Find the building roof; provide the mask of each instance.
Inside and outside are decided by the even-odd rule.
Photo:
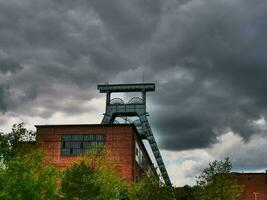
[[[135,127],[135,125],[133,124],[46,124],[44,125],[35,125],[35,127],[54,127],[69,126],[130,126]]]
[[[233,175],[267,175],[267,172],[232,172]]]
[[[136,131],[134,132],[138,133],[138,131],[135,125],[133,124],[47,124],[45,125],[35,125],[36,128],[45,128],[52,127],[50,128],[61,127],[69,127],[73,126],[78,127],[78,126],[89,127],[131,127]],[[139,140],[143,140],[142,139],[139,134],[136,134]]]

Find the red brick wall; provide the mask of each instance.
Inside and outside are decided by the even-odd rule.
[[[244,185],[244,191],[240,197],[239,200],[267,200],[267,174],[263,173],[247,173],[241,174],[234,174],[233,176],[237,183],[241,185]]]
[[[43,149],[47,155],[53,165],[55,165],[64,168],[72,164],[77,158],[73,156],[61,156],[60,150],[61,148],[61,140],[62,134],[106,134],[106,147],[111,156],[115,157],[115,167],[126,181],[129,183],[134,183],[136,175],[141,179],[142,170],[138,165],[135,160],[135,139],[140,143],[142,142],[138,140],[134,127],[130,125],[69,125],[56,125],[52,126],[37,126],[37,141],[42,144]],[[144,154],[146,154],[145,149],[141,148],[144,150]]]

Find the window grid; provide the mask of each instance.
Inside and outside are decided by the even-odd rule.
[[[67,134],[69,135],[64,135],[62,136],[61,149],[61,155],[64,156],[74,156],[83,155],[95,147],[102,147],[104,146],[106,141],[106,137],[105,134],[85,134],[87,135]],[[100,153],[101,155],[101,152],[97,152]]]

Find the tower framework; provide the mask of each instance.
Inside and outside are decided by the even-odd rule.
[[[166,185],[171,187],[171,182],[167,172],[163,161],[157,144],[152,131],[151,127],[147,118],[148,114],[146,111],[146,93],[155,91],[155,83],[140,83],[138,84],[115,84],[109,85],[111,84],[99,85],[97,86],[100,93],[106,93],[106,110],[104,116],[102,120],[102,124],[112,124],[116,122],[115,119],[117,117],[138,117],[138,119],[134,122],[138,131],[139,136],[143,139],[147,139],[150,145],[155,158],[162,177]],[[141,92],[143,98],[136,97],[132,98],[129,102],[126,103],[122,100],[118,98],[111,99],[111,93],[127,93],[129,92]]]

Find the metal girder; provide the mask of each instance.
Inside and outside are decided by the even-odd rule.
[[[148,140],[155,158],[162,176],[164,181],[167,186],[172,186],[167,172],[163,161],[158,147],[151,128],[148,120],[146,114],[143,109],[141,105],[135,106],[131,104],[126,104],[122,105],[112,105],[108,106],[106,112],[102,121],[102,124],[112,124],[116,117],[119,116],[138,116],[141,123],[141,125],[137,127],[140,136]]]
[[[155,91],[155,84],[153,83],[140,83],[136,84],[116,84],[108,85],[110,84],[98,85],[97,87],[100,92],[100,93],[113,92],[140,92],[144,91],[146,92],[151,91]]]
[[[148,140],[164,181],[167,186],[171,186],[171,182],[170,180],[163,161],[158,147],[151,128],[149,122],[147,118],[146,105],[146,92],[151,91],[155,91],[155,83],[140,83],[138,84],[115,84],[111,85],[107,84],[105,85],[98,85],[98,90],[102,93],[107,93],[106,106],[106,111],[102,120],[102,124],[112,124],[116,117],[136,116],[139,118],[140,122],[139,126],[136,126],[140,137]],[[110,98],[110,94],[113,92],[142,92],[142,101],[139,100],[138,103],[132,103],[134,102],[124,104],[119,101],[119,103],[112,104]]]

